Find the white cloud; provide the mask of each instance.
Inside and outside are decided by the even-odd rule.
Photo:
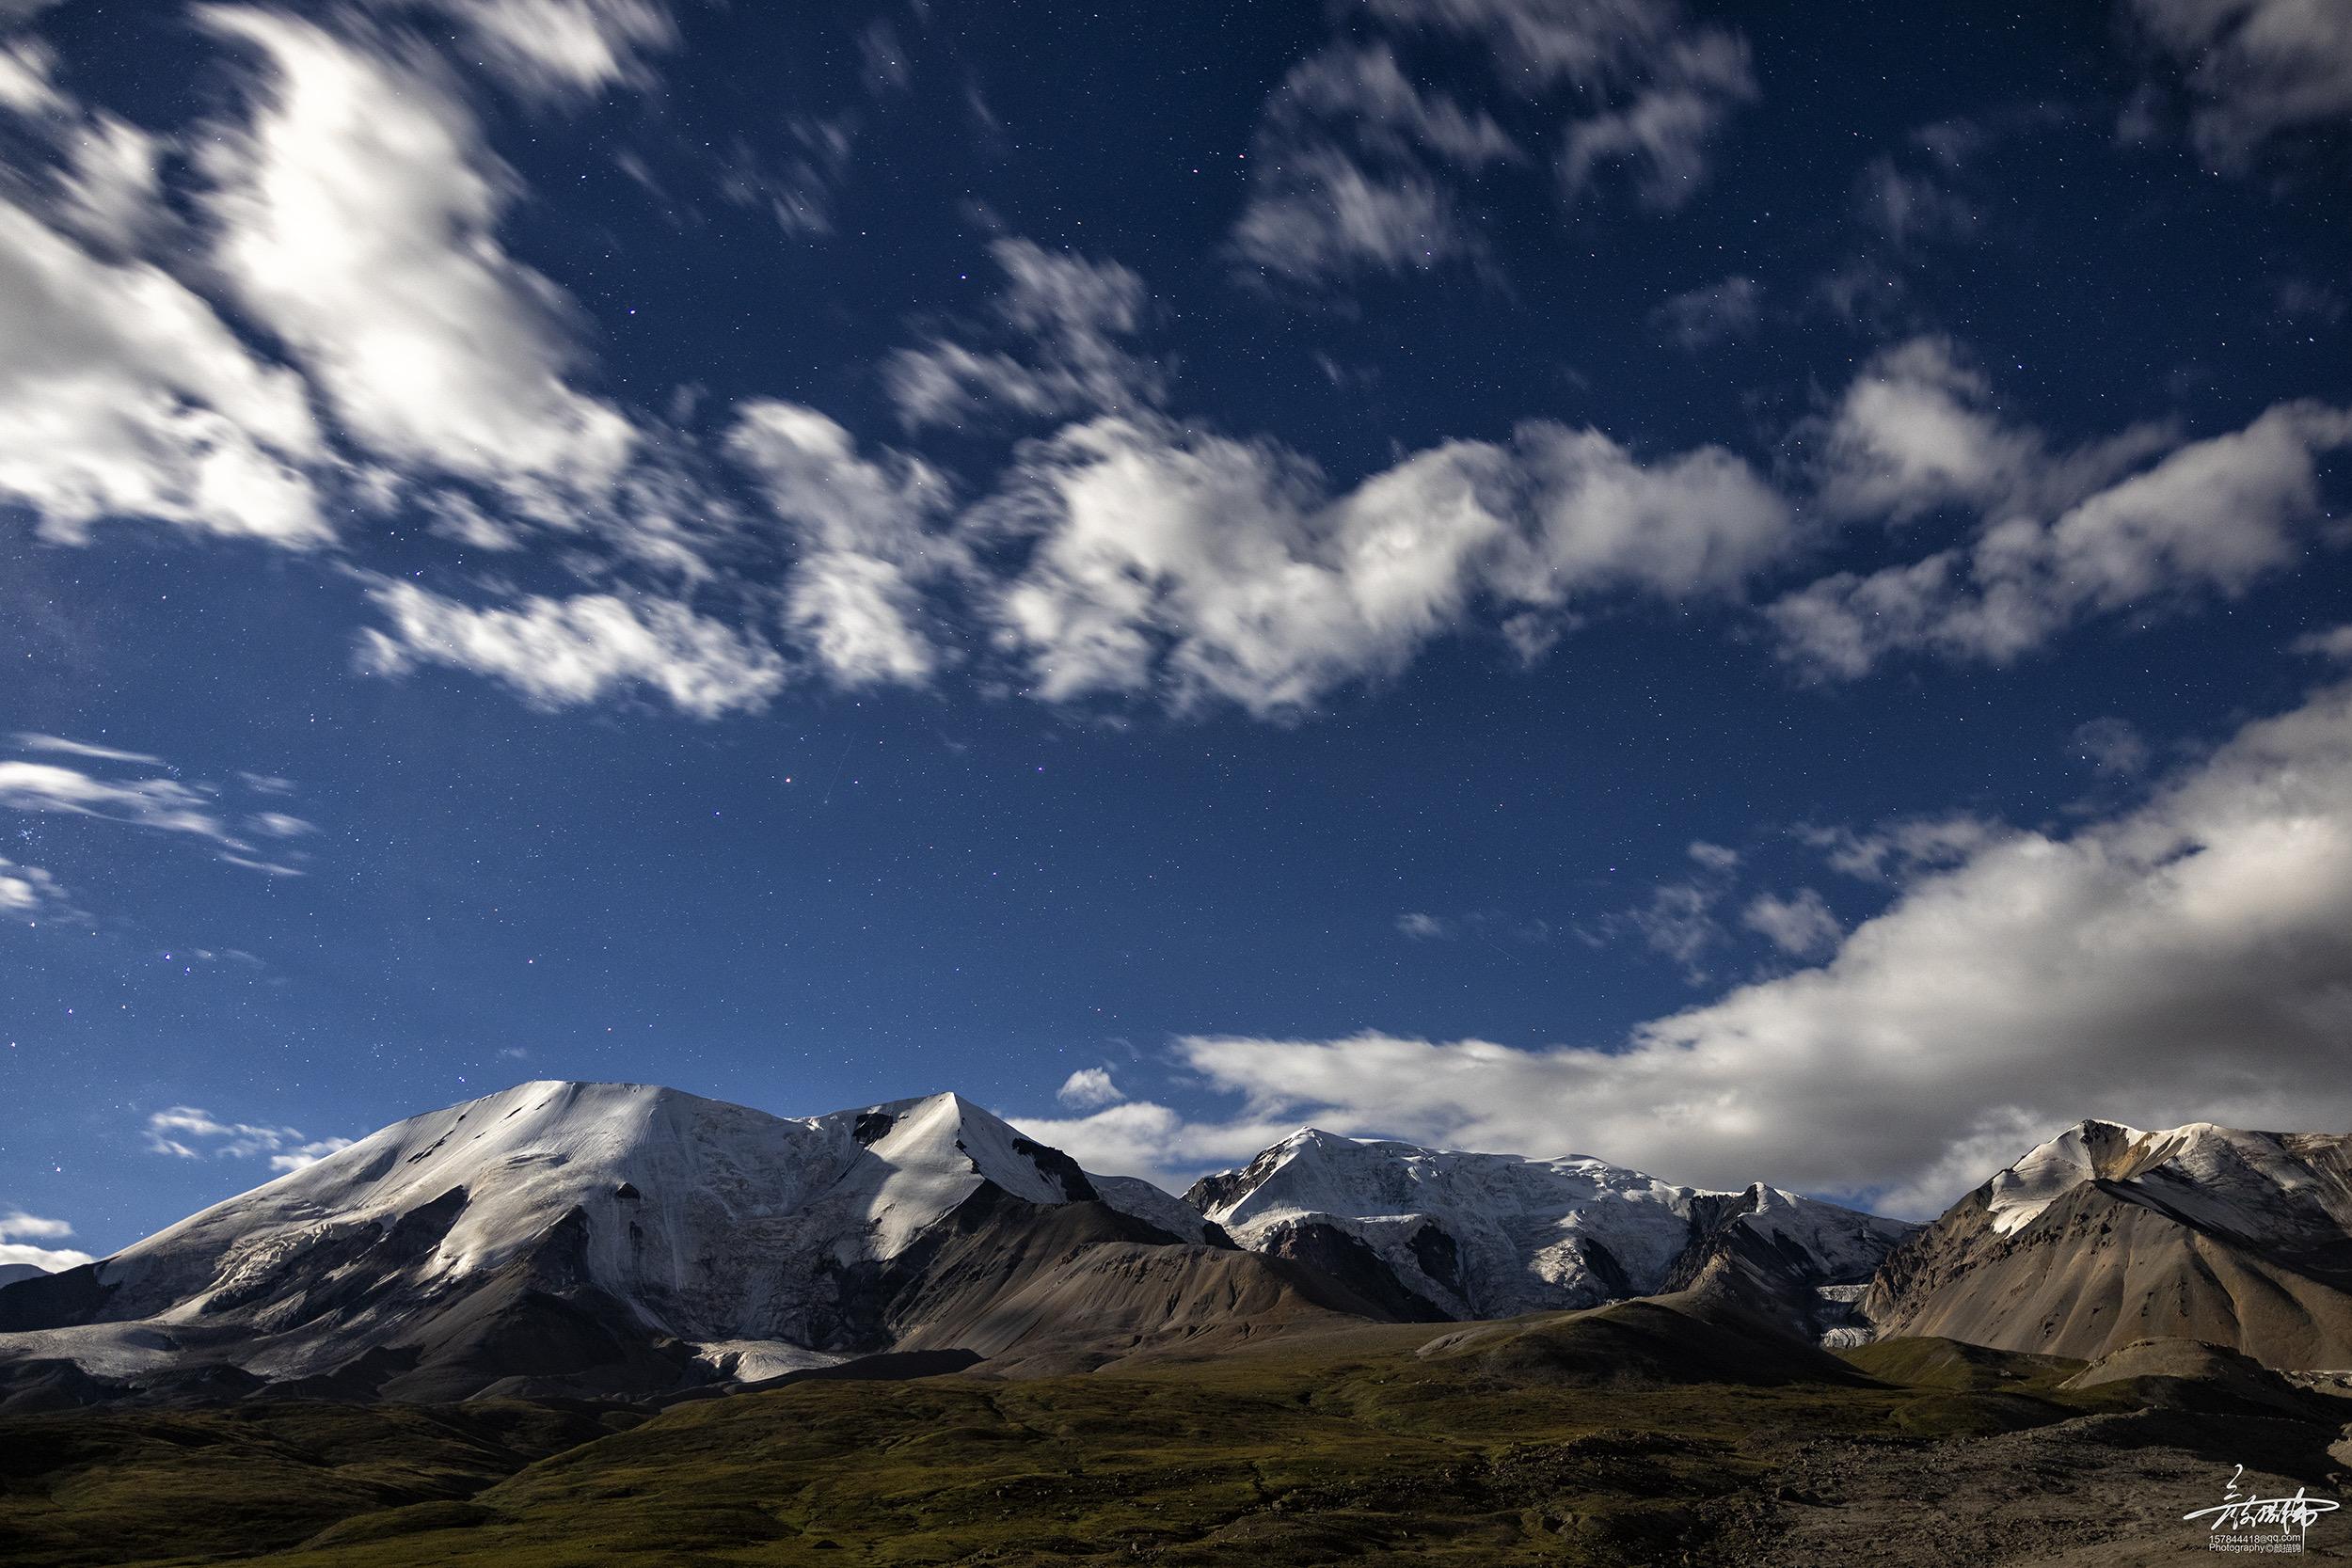
[[[17,732],[12,738],[18,748],[31,752],[67,754],[96,760],[145,766],[165,767],[163,758],[148,753],[129,751],[33,732]]]
[[[2276,280],[2272,289],[2273,309],[2277,316],[2289,323],[2312,323],[2323,326],[2333,326],[2352,313],[2352,307],[2341,293],[2325,283],[2305,277],[2292,277]]]
[[[1480,478],[1502,462],[1494,449],[1462,446],[1426,451],[1335,499],[1303,462],[1271,446],[1186,432],[1166,422],[1102,419],[1029,448],[1007,510],[1038,534],[1027,569],[999,592],[996,608],[1005,642],[1030,666],[1036,693],[1049,701],[1146,691],[1161,681],[1179,708],[1217,697],[1264,714],[1300,711],[1336,685],[1393,667],[1462,613],[1472,566],[1508,526],[1478,495]]]
[[[402,676],[421,663],[448,666],[501,680],[536,706],[551,709],[589,703],[634,684],[651,688],[682,711],[701,719],[764,707],[785,683],[784,661],[766,644],[675,599],[587,593],[562,599],[532,595],[513,606],[472,607],[403,581],[384,581],[367,592],[392,625],[363,631],[358,657],[362,670],[381,676]]]
[[[1867,369],[1816,435],[1821,449],[1820,499],[1833,515],[1909,518],[1945,507],[1966,508],[1979,519],[1968,544],[1867,574],[1836,573],[1785,597],[1768,610],[1788,657],[1838,676],[1859,676],[1894,651],[1915,651],[1994,663],[2010,661],[2088,616],[2201,593],[2233,597],[2297,559],[2304,536],[2325,518],[2315,468],[2319,455],[2352,445],[2352,412],[2307,402],[2275,404],[2242,430],[2176,446],[2138,472],[2126,472],[2172,439],[2149,426],[2069,452],[2053,452],[2038,433],[2003,423],[1987,406],[1989,388],[1939,341],[1907,343]]]
[[[1791,546],[1788,506],[1735,456],[1711,447],[1645,464],[1597,432],[1531,422],[1506,446],[1459,441],[1419,452],[1336,497],[1308,463],[1269,442],[1241,442],[1157,420],[1101,419],[1025,448],[1009,491],[982,510],[990,524],[1035,538],[1025,571],[994,593],[1002,642],[1030,668],[1036,695],[1054,701],[1161,689],[1178,709],[1217,698],[1266,716],[1299,712],[1341,684],[1394,671],[1430,639],[1455,628],[1479,594],[1550,612],[1599,592],[1647,592],[1669,597],[1728,592]]]
[[[1426,90],[1406,76],[1393,49],[1385,42],[1331,45],[1293,69],[1267,105],[1267,135],[1312,135],[1317,125],[1346,124],[1359,145],[1396,153],[1422,150],[1470,171],[1523,156],[1516,142],[1485,112],[1470,109],[1444,93]]]
[[[1700,962],[1707,951],[1723,940],[1724,932],[1712,912],[1722,889],[1690,881],[1663,885],[1654,890],[1646,902],[1626,912],[1622,917],[1651,949],[1681,965],[1688,982],[1696,986],[1708,978]]]
[[[207,1156],[242,1159],[267,1156],[270,1168],[280,1173],[302,1168],[352,1144],[348,1138],[309,1139],[296,1128],[223,1121],[203,1108],[179,1104],[149,1115],[144,1129],[149,1151],[177,1158],[200,1159]]]
[[[2128,777],[2137,774],[2151,759],[2152,750],[2144,736],[2129,721],[2107,716],[2087,721],[2075,729],[2070,738],[2070,752],[2103,775]]]
[[[1438,940],[1448,936],[1448,928],[1444,921],[1428,913],[1408,911],[1398,915],[1394,923],[1398,931],[1406,937],[1417,941]]]
[[[60,1240],[68,1238],[74,1232],[72,1225],[64,1221],[32,1216],[19,1208],[0,1214],[0,1240]]]
[[[1793,515],[1788,502],[1736,455],[1713,445],[1645,462],[1597,430],[1537,422],[1521,426],[1515,438],[1532,513],[1533,530],[1512,543],[1494,584],[1523,603],[1549,607],[1600,587],[1643,590],[1669,599],[1733,593],[1753,575],[1780,560],[1796,543]]]
[[[1180,1193],[1193,1178],[1214,1168],[1242,1164],[1295,1129],[1297,1123],[1240,1117],[1219,1122],[1193,1121],[1169,1107],[1152,1101],[1130,1100],[1078,1117],[1054,1117],[1010,1114],[1006,1118],[1030,1138],[1069,1154],[1089,1171],[1138,1178]]]
[[[1944,816],[1908,818],[1862,833],[1847,828],[1800,828],[1798,837],[1822,852],[1830,868],[1863,881],[1884,882],[1902,879],[1924,870],[1941,869],[1965,862],[2007,835],[2009,829],[1980,817],[1963,814]]]
[[[719,177],[723,198],[739,207],[766,206],[786,234],[797,240],[830,235],[834,230],[832,207],[850,169],[855,147],[866,124],[861,115],[851,112],[834,117],[793,117],[787,124],[798,150],[771,167],[747,145],[739,142],[729,152]]]
[[[156,136],[103,112],[89,116],[67,142],[67,159],[56,175],[56,216],[79,235],[119,255],[134,252],[151,235],[174,222],[163,201],[160,168],[165,144]]]
[[[1686,855],[1698,869],[1694,876],[1656,885],[1641,904],[1606,913],[1573,929],[1583,942],[1597,947],[1629,935],[1638,937],[1646,947],[1677,963],[1689,985],[1703,985],[1709,977],[1703,961],[1708,952],[1729,939],[1715,911],[1734,884],[1742,857],[1733,848],[1701,840],[1687,845]]]
[[[1687,351],[1696,353],[1751,334],[1760,321],[1763,288],[1754,278],[1741,275],[1733,275],[1669,297],[1651,312],[1651,321],[1663,337]]]
[[[255,539],[297,549],[325,544],[332,537],[305,468],[325,457],[299,377],[256,359],[201,300],[164,272],[141,261],[104,262],[4,196],[0,198],[0,339],[9,349],[0,359],[0,496],[20,500],[40,515],[42,536],[56,543],[87,543],[92,523],[110,517],[145,516],[202,533]]]
[[[1454,198],[1431,177],[1417,169],[1375,170],[1334,146],[1303,148],[1264,166],[1233,234],[1235,252],[1247,261],[1299,281],[1328,282],[1363,268],[1394,273],[1427,269],[1477,249],[1456,216]]]
[[[1141,331],[1148,296],[1140,277],[1118,263],[1054,254],[1025,239],[1009,238],[993,243],[991,254],[1007,277],[1007,290],[995,306],[1001,327],[1025,341],[1026,356],[978,351],[937,338],[922,348],[895,351],[883,364],[885,384],[904,423],[912,427],[952,420],[967,413],[999,408],[1025,416],[1125,411],[1156,405],[1165,395],[1165,379],[1158,367],[1134,355],[1121,342]]]
[[[219,817],[213,797],[170,778],[160,778],[122,782],[105,780],[59,765],[21,761],[0,761],[0,808],[40,813],[62,813],[104,818],[168,832],[184,833],[233,846],[237,843]]]
[[[2263,144],[2279,135],[2352,118],[2352,30],[2332,0],[2130,0],[2130,7],[2150,38],[2185,68],[2187,87],[2197,102],[2192,129],[2201,150],[2227,166],[2242,166]]]
[[[2352,661],[2352,624],[2322,631],[2316,631],[2297,638],[2292,645],[2293,651],[2303,655]]]
[[[1591,188],[1600,168],[1615,164],[1627,167],[1642,204],[1669,212],[1690,201],[1708,180],[1710,146],[1736,107],[1757,97],[1744,40],[1712,30],[1670,44],[1648,61],[1648,76],[1622,107],[1576,121],[1566,133],[1559,166],[1564,185],[1572,200]]]
[[[1686,853],[1690,859],[1707,870],[1721,873],[1727,873],[1737,868],[1740,863],[1741,857],[1738,851],[1727,847],[1702,840],[1691,843],[1687,847]]]
[[[1558,170],[1571,200],[1588,191],[1604,166],[1623,166],[1644,205],[1666,211],[1688,201],[1707,178],[1709,148],[1735,109],[1757,96],[1745,40],[1728,28],[1694,24],[1681,5],[1652,0],[1375,0],[1374,12],[1395,23],[1445,28],[1483,43],[1503,86],[1534,98],[1565,87],[1576,108],[1562,140]]]
[[[252,844],[230,827],[212,787],[190,785],[174,777],[108,779],[80,768],[48,762],[0,759],[0,809],[92,817],[190,836],[211,844],[223,861],[273,875],[302,876],[300,867],[260,859]],[[17,742],[31,749],[123,767],[168,767],[158,758],[39,735],[20,735]],[[280,826],[294,824],[298,832],[310,832],[310,825],[284,814],[271,814]],[[62,897],[51,880],[35,889]],[[294,834],[264,829],[280,839]],[[52,913],[68,912],[60,904]]]
[[[2157,1128],[2197,1119],[2275,1129],[2326,1129],[2352,1118],[2352,687],[2333,687],[2282,716],[2250,723],[2210,757],[2166,781],[2146,805],[2062,837],[2025,830],[1991,834],[1954,864],[1912,879],[1886,911],[1846,935],[1829,960],[1644,1025],[1621,1043],[1528,1050],[1476,1039],[1438,1042],[1373,1034],[1327,1040],[1189,1037],[1177,1046],[1178,1064],[1242,1101],[1231,1119],[1197,1122],[1142,1101],[1076,1127],[1109,1170],[1117,1153],[1157,1169],[1193,1168],[1299,1122],[1461,1148],[1597,1155],[1684,1180],[1731,1187],[1760,1178],[1810,1192],[1865,1195],[1896,1213],[1930,1213],[2039,1139],[2085,1116]]]
[[[808,641],[819,662],[837,683],[851,687],[886,683],[922,685],[935,673],[943,656],[923,629],[922,585],[963,564],[961,542],[932,525],[951,499],[944,478],[921,461],[887,451],[873,460],[859,455],[850,434],[825,415],[792,404],[764,400],[743,405],[727,440],[730,451],[758,477],[770,505],[789,531],[799,551],[784,607],[787,625]]]
[[[2171,442],[2168,431],[2145,424],[2070,452],[2054,452],[2040,433],[2006,422],[1994,405],[1992,385],[1949,339],[1922,336],[1880,354],[1855,378],[1828,418],[1801,425],[1798,436],[1815,451],[1819,499],[1837,517],[1908,521],[1942,507],[1962,506],[1991,514],[2053,511],[2073,505]]]
[[[70,918],[73,911],[66,891],[54,876],[43,868],[24,864],[0,856],[0,917],[36,921],[44,918]]]
[[[30,118],[60,113],[67,107],[67,100],[55,85],[56,53],[38,39],[16,39],[0,42],[0,107]]]
[[[1409,79],[1388,43],[1330,45],[1295,68],[1272,94],[1253,145],[1250,195],[1234,230],[1234,250],[1243,260],[1301,282],[1327,281],[1361,269],[1395,272],[1428,268],[1480,248],[1457,214],[1451,170],[1470,171],[1522,157],[1519,148],[1491,118]]]
[[[1071,1073],[1057,1092],[1057,1099],[1063,1106],[1089,1111],[1126,1101],[1127,1096],[1116,1085],[1107,1069],[1098,1067],[1078,1069]]]
[[[54,1273],[93,1262],[91,1255],[78,1250],[48,1247],[32,1243],[68,1240],[74,1230],[68,1222],[31,1215],[18,1208],[0,1213],[0,1265],[28,1264]]]
[[[1807,887],[1786,898],[1768,894],[1757,896],[1747,907],[1740,917],[1744,927],[1763,936],[1784,953],[1797,957],[1810,957],[1834,949],[1844,929],[1818,890]]]
[[[304,1168],[342,1149],[352,1146],[355,1140],[338,1137],[307,1142],[286,1151],[273,1154],[269,1161],[270,1169],[283,1173]]]
[[[526,532],[511,521],[491,516],[471,498],[453,490],[441,490],[426,496],[421,503],[433,532],[467,547],[501,554],[525,547]]]
[[[608,486],[630,454],[638,435],[613,407],[573,389],[564,379],[576,356],[566,302],[550,282],[505,253],[493,232],[514,182],[483,146],[473,118],[424,66],[364,54],[315,26],[278,13],[211,7],[199,12],[214,32],[259,50],[267,63],[250,127],[221,126],[201,147],[200,163],[215,183],[205,201],[220,230],[215,260],[244,306],[294,350],[353,436],[390,458],[544,496],[548,490],[593,495]]]
[[[650,0],[389,0],[438,10],[462,26],[493,65],[520,91],[554,101],[593,94],[615,86],[643,87],[651,82],[650,56],[673,47],[677,41],[676,26],[666,8]]]
[[[1969,239],[1977,232],[1982,216],[1966,198],[1932,175],[1909,172],[1899,167],[1892,157],[1882,155],[1867,165],[1858,186],[1857,200],[1864,222],[1883,233],[1896,250],[1909,248],[1923,241]]]

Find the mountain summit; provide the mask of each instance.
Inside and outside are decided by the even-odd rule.
[[[1262,1153],[1245,1169],[1204,1178],[1185,1196],[1245,1247],[1316,1263],[1385,1300],[1424,1303],[1437,1317],[1490,1318],[1581,1307],[1688,1286],[1712,1259],[1730,1248],[1802,1290],[1863,1282],[1912,1227],[1757,1184],[1737,1194],[1695,1190],[1585,1156],[1539,1161],[1514,1155],[1438,1150],[1400,1142],[1355,1139],[1309,1127]]]
[[[2352,1135],[2249,1132],[2201,1122],[2153,1132],[2105,1120],[2085,1120],[2034,1149],[1971,1193],[1887,1260],[1861,1305],[1883,1335],[1938,1335],[1999,1348],[2095,1359],[2140,1339],[2183,1338],[2231,1347],[2276,1368],[2352,1367]]]
[[[1174,1199],[1138,1180],[1096,1177],[953,1093],[793,1119],[649,1085],[537,1082],[394,1124],[312,1165],[205,1211],[97,1263],[0,1291],[0,1357],[107,1384],[184,1380],[196,1370],[226,1388],[262,1384],[432,1399],[527,1385],[571,1392],[640,1391],[715,1379],[747,1381],[898,1347],[940,1323],[942,1278],[953,1277],[955,1305],[974,1309],[1040,1261],[1019,1243],[1052,1217],[1058,1246],[1112,1243],[1204,1250],[1214,1232]]]

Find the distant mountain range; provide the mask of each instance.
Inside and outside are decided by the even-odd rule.
[[[1454,1152],[1305,1130],[1178,1199],[1143,1181],[1096,1175],[952,1093],[794,1119],[647,1085],[541,1082],[409,1119],[88,1266],[0,1285],[0,1409],[270,1397],[444,1401],[486,1395],[663,1400],[873,1367],[1059,1371],[1373,1322],[1444,1322],[1575,1310],[1668,1292],[1711,1299],[1772,1332],[1834,1343],[1916,1333],[2090,1358],[2152,1335],[2207,1338],[2280,1366],[2352,1366],[2352,1139],[2188,1128],[2153,1135],[2093,1121],[2041,1148],[1923,1229],[1757,1184],[1733,1194],[1681,1187],[1596,1160]]]
[[[1534,1160],[1513,1155],[1446,1151],[1306,1129],[1263,1152],[1245,1169],[1202,1179],[1184,1199],[1249,1250],[1315,1264],[1403,1311],[1446,1319],[1504,1318],[1535,1311],[1575,1309],[1685,1288],[1717,1257],[1733,1252],[1799,1289],[1861,1283],[1915,1227],[1756,1184],[1738,1194],[1689,1189],[1589,1157]]]

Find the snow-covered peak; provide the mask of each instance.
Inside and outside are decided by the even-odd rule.
[[[395,1123],[310,1166],[199,1213],[101,1263],[102,1281],[121,1288],[123,1307],[186,1318],[252,1295],[330,1238],[427,1227],[417,1257],[404,1262],[421,1289],[491,1272],[542,1250],[562,1225],[574,1225],[585,1278],[687,1338],[743,1336],[743,1322],[773,1319],[783,1275],[888,1260],[989,1181],[1028,1203],[1056,1204],[1094,1196],[1085,1174],[1063,1154],[1030,1142],[986,1110],[949,1093],[800,1119],[648,1085],[539,1081]]]
[[[1260,1156],[1243,1174],[1233,1195],[1206,1208],[1210,1218],[1232,1228],[1306,1212],[1358,1218],[1462,1210],[1494,1215],[1536,1212],[1556,1215],[1604,1196],[1641,1196],[1662,1202],[1690,1190],[1672,1187],[1645,1174],[1583,1157],[1539,1161],[1516,1155],[1446,1151],[1397,1141],[1350,1138],[1311,1128],[1303,1130]]]
[[[2285,1134],[2233,1129],[2203,1121],[2151,1132],[2106,1120],[2087,1119],[2034,1148],[1983,1188],[1990,1225],[1999,1234],[2011,1234],[2030,1224],[2063,1196],[2091,1181],[2128,1185],[2146,1199],[2193,1222],[2253,1238],[2290,1233],[2323,1216],[2352,1228],[2352,1203],[2339,1176],[2312,1163],[2326,1147],[2345,1142],[2316,1134]]]
[[[874,1228],[876,1256],[895,1257],[915,1234],[951,1210],[987,1179],[1025,1201],[1049,1206],[1090,1196],[1082,1174],[1074,1184],[1040,1160],[1077,1173],[1066,1157],[1033,1143],[993,1114],[951,1092],[824,1116],[810,1122],[835,1142],[843,1132],[864,1147],[870,1163],[852,1184]]]
[[[1715,1193],[1669,1183],[1645,1173],[1581,1155],[1551,1159],[1436,1149],[1403,1142],[1351,1138],[1306,1128],[1263,1152],[1245,1169],[1202,1180],[1188,1198],[1245,1245],[1279,1247],[1303,1226],[1327,1226],[1374,1248],[1411,1289],[1449,1310],[1488,1316],[1585,1304],[1662,1290],[1693,1243],[1729,1224],[1752,1228],[1776,1250],[1827,1279],[1864,1275],[1908,1227],[1757,1184],[1741,1194]]]

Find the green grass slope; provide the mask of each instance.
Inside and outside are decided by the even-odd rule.
[[[389,1508],[463,1498],[544,1457],[579,1447],[634,1418],[525,1404],[485,1403],[450,1408],[252,1404],[200,1411],[65,1412],[0,1419],[0,1560],[12,1564],[111,1565],[131,1561],[195,1560],[291,1546],[342,1520]]]
[[[258,1562],[273,1568],[664,1568],[721,1564],[1156,1564],[1273,1568],[1319,1563],[1477,1566],[1719,1562],[1722,1541],[1768,1539],[1805,1455],[1861,1441],[1900,1457],[1929,1443],[2044,1428],[2113,1403],[2056,1387],[2070,1368],[2011,1356],[2010,1377],[1941,1343],[1873,1346],[1838,1364],[1787,1344],[1743,1358],[1723,1330],[1640,1305],[1433,1335],[1429,1325],[1367,1326],[1203,1357],[1132,1363],[1108,1372],[1019,1382],[948,1375],[892,1384],[819,1382],[680,1406],[495,1476],[486,1472],[555,1431],[512,1427],[501,1441],[465,1427],[472,1411],[387,1410],[62,1418],[0,1424],[0,1454],[59,1440],[79,1423],[111,1434],[39,1477],[9,1468],[0,1507],[0,1556],[16,1564]],[[282,1452],[294,1425],[320,1422],[315,1452]],[[246,1448],[218,1453],[240,1420],[260,1429]]]

